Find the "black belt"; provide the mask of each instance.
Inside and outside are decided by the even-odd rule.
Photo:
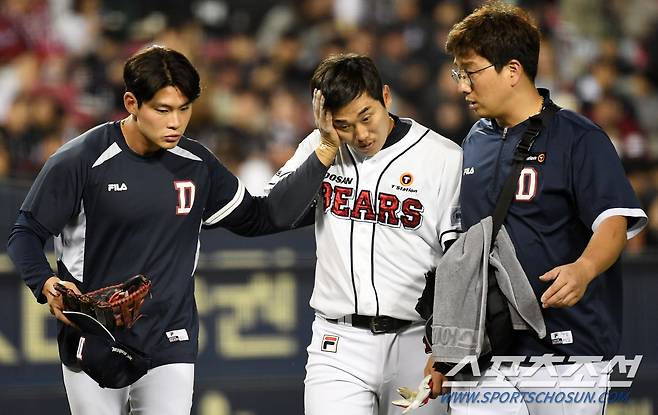
[[[407,320],[403,320],[387,316],[366,316],[355,314],[338,319],[326,318],[326,321],[336,324],[343,323],[359,328],[369,329],[374,334],[390,333],[395,332],[412,324],[412,322]]]

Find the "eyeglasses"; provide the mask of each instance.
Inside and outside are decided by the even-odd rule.
[[[463,81],[467,86],[471,87],[473,83],[471,76],[472,75],[494,66],[494,63],[487,66],[473,71],[467,71],[463,69],[451,69],[451,75],[452,79],[458,84]]]

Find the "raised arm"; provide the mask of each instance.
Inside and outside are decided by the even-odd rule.
[[[341,142],[333,126],[332,113],[324,108],[324,98],[319,90],[315,90],[313,97],[313,110],[317,132],[313,133],[302,142],[294,155],[273,178],[266,189],[273,222],[279,227],[295,227],[312,222],[306,221],[310,213],[327,171],[332,164],[339,150]],[[319,131],[319,141],[316,137]]]

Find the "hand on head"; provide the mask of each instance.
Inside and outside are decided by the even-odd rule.
[[[322,142],[321,144],[330,147],[338,148],[340,146],[341,142],[333,125],[332,113],[324,107],[325,98],[321,90],[315,89],[313,95],[313,109],[315,124],[319,131],[320,131]]]
[[[321,162],[326,166],[330,166],[334,161],[336,155],[341,144],[341,141],[333,125],[333,121],[331,111],[325,109],[324,104],[325,99],[321,90],[315,89],[313,93],[313,109],[315,124],[319,131],[321,136],[320,143],[316,150],[316,154]]]

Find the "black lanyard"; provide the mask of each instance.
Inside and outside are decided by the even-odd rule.
[[[529,151],[533,144],[536,138],[541,132],[542,128],[547,128],[552,120],[554,115],[559,111],[560,107],[549,101],[539,113],[529,118],[529,123],[520,142],[517,147],[514,154],[512,168],[500,194],[493,215],[493,223],[491,249],[493,249],[495,240],[507,214],[515,193],[520,173],[529,154]]]

